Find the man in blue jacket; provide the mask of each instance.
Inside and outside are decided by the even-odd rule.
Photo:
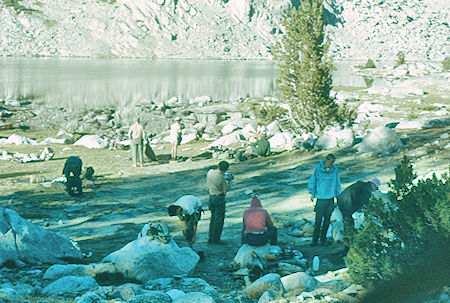
[[[320,235],[320,241],[322,245],[327,245],[326,238],[327,231],[330,223],[330,218],[334,208],[334,198],[338,196],[341,192],[341,185],[338,167],[334,164],[336,157],[332,154],[328,154],[324,160],[317,164],[311,177],[308,183],[308,190],[311,195],[311,201],[317,199],[314,210],[316,212],[312,246],[316,246]]]

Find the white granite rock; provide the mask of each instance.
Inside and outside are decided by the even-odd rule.
[[[74,145],[79,145],[84,146],[88,148],[93,149],[107,148],[109,144],[108,145],[108,140],[104,138],[97,135],[84,135],[84,136],[74,143]]]
[[[19,262],[19,261],[31,264],[56,263],[65,263],[65,259],[70,258],[75,259],[81,259],[82,255],[77,243],[66,237],[62,236],[31,223],[21,217],[13,210],[0,207],[0,266],[8,260]]]
[[[74,294],[94,290],[100,286],[97,283],[94,278],[90,277],[84,277],[68,276],[57,280],[53,282],[47,286],[42,290],[42,294],[51,296],[63,294]]]
[[[293,274],[292,274],[281,278],[281,281],[285,290],[289,291],[294,290],[306,291],[310,291],[314,289],[317,283],[315,279],[304,272],[298,272]]]
[[[242,291],[245,297],[256,299],[260,297],[266,291],[272,289],[277,295],[284,293],[283,285],[280,279],[280,275],[275,273],[269,273],[258,279],[248,286]]]
[[[174,275],[189,274],[193,271],[199,260],[199,256],[189,247],[180,248],[172,239],[167,243],[162,243],[157,240],[153,240],[149,237],[143,237],[129,243],[121,249],[110,254],[102,260],[102,263],[110,263],[114,265],[116,272],[121,273],[126,277],[131,279],[135,279],[142,282],[146,282],[153,279],[164,277],[170,277]]]

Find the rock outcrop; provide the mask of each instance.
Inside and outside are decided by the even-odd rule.
[[[0,207],[0,266],[7,262],[13,262],[20,265],[24,263],[33,264],[44,264],[64,263],[69,260],[80,260],[82,255],[77,243],[68,238],[42,228],[29,222],[23,218],[13,210]]]
[[[9,56],[89,57],[202,58],[269,59],[271,46],[282,29],[280,24],[281,16],[298,1],[284,0],[273,1],[257,0],[123,0],[99,1],[47,0],[39,1],[23,0],[19,1],[0,1],[0,55]],[[447,4],[446,0],[398,0],[388,1],[366,0],[359,1],[343,0],[326,0],[324,14],[328,33],[332,42],[330,49],[337,59],[354,59],[395,60],[397,51],[403,51],[407,60],[442,60],[449,52],[447,41],[449,29]]]

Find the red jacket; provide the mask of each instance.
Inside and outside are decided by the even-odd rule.
[[[261,202],[257,196],[253,196],[251,203],[250,208],[244,211],[243,218],[243,227],[245,233],[260,232],[264,232],[269,227],[273,227],[273,223],[268,212],[261,207]]]

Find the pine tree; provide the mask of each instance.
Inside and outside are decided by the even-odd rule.
[[[355,117],[354,111],[350,110],[345,106],[339,106],[330,94],[332,87],[332,78],[331,73],[333,69],[332,59],[328,55],[329,42],[325,39],[323,17],[323,0],[302,1],[298,9],[294,8],[284,16],[282,23],[284,32],[280,40],[274,46],[273,56],[280,69],[277,88],[282,97],[287,101],[290,107],[290,118],[295,128],[320,133],[327,125],[336,123],[344,125],[353,121]]]

